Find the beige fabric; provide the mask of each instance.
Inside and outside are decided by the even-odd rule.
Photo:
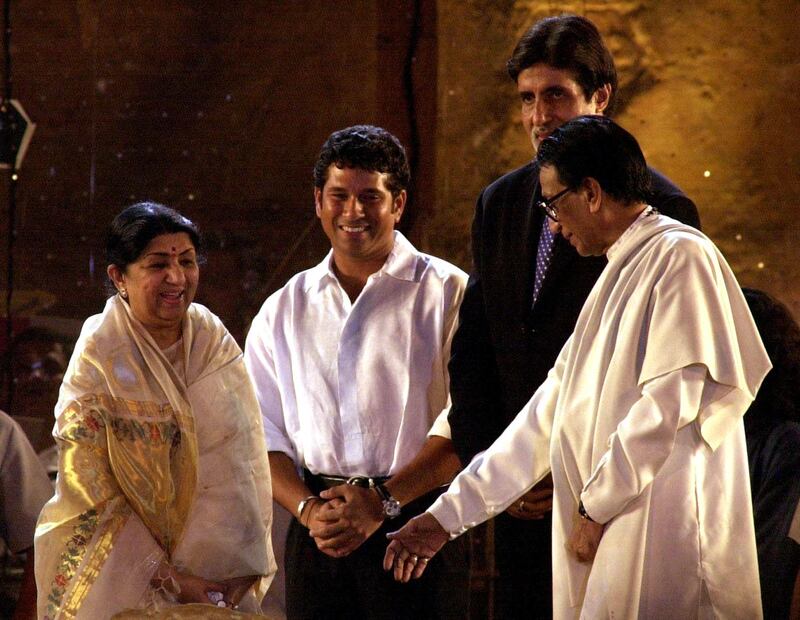
[[[269,472],[259,411],[238,347],[219,320],[205,308],[194,303],[189,309],[183,327],[184,382],[145,330],[131,315],[127,304],[116,295],[107,302],[104,312],[86,321],[62,386],[56,410],[55,438],[59,448],[59,471],[56,496],[44,508],[36,530],[36,562],[40,618],[105,618],[128,608],[158,607],[167,603],[149,588],[149,580],[164,557],[181,569],[213,580],[253,574],[264,576],[244,603],[256,609],[276,569],[270,545],[271,508]]]

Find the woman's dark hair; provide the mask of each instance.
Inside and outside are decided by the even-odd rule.
[[[743,292],[773,367],[764,380],[756,397],[745,416],[745,426],[771,421],[789,420],[800,422],[800,327],[787,307],[764,292],[756,289],[742,288]]]
[[[202,244],[198,229],[193,222],[176,211],[159,203],[149,202],[140,202],[127,207],[115,217],[109,229],[106,246],[106,256],[107,264],[116,266],[124,273],[130,263],[135,262],[150,242],[156,237],[163,234],[186,233],[192,241],[198,256],[198,262],[201,262]],[[112,285],[110,292],[116,292]]]

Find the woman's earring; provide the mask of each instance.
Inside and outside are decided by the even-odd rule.
[[[120,294],[123,299],[127,299],[128,293],[127,295],[127,290],[124,288],[119,289],[119,291]]]

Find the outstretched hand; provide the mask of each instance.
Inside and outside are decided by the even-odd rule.
[[[426,512],[410,520],[402,529],[387,534],[387,538],[391,541],[387,548],[384,559],[383,566],[386,571],[393,570],[395,580],[405,583],[412,579],[417,579],[422,575],[431,559],[444,545],[450,538],[448,533],[430,513]]]

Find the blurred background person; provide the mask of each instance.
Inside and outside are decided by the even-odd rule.
[[[800,499],[800,381],[800,328],[787,307],[763,291],[744,287],[743,291],[773,366],[744,418],[750,474],[763,609],[765,619],[784,619],[789,617],[790,606],[800,565],[800,533],[790,530]]]
[[[20,424],[50,477],[54,480],[57,470],[57,451],[52,434],[53,424],[53,410],[58,398],[58,392],[75,342],[67,337],[44,327],[29,327],[15,336],[10,345],[8,354],[11,373],[11,389],[7,399],[6,410]]]
[[[217,317],[202,306],[192,303],[198,285],[201,248],[196,225],[170,208],[155,203],[139,203],[124,210],[113,220],[107,242],[108,274],[116,292],[107,302],[103,312],[87,319],[63,381],[56,410],[55,438],[60,455],[56,497],[42,510],[35,535],[39,617],[106,618],[130,608],[156,611],[180,604],[208,603],[259,613],[259,605],[275,571],[269,536],[272,516],[269,469],[258,406],[244,366],[241,350]],[[193,614],[204,613],[193,606],[167,612]]]
[[[33,541],[36,520],[42,507],[53,494],[53,489],[44,470],[26,436],[18,424],[4,412],[0,411],[0,556],[3,564],[2,585],[0,592],[0,618],[29,619],[36,618],[36,588],[34,580],[34,564]]]
[[[52,435],[53,410],[71,349],[69,338],[44,327],[27,327],[14,337],[4,358],[7,363],[11,381],[3,403],[8,414],[0,412],[0,428],[2,464],[2,499],[4,543],[0,543],[0,554],[2,558],[2,606],[0,616],[9,617],[16,605],[18,618],[36,617],[36,592],[34,576],[33,536],[37,518],[42,507],[52,495],[57,466],[57,452]],[[47,476],[51,482],[46,486],[41,483]]]

